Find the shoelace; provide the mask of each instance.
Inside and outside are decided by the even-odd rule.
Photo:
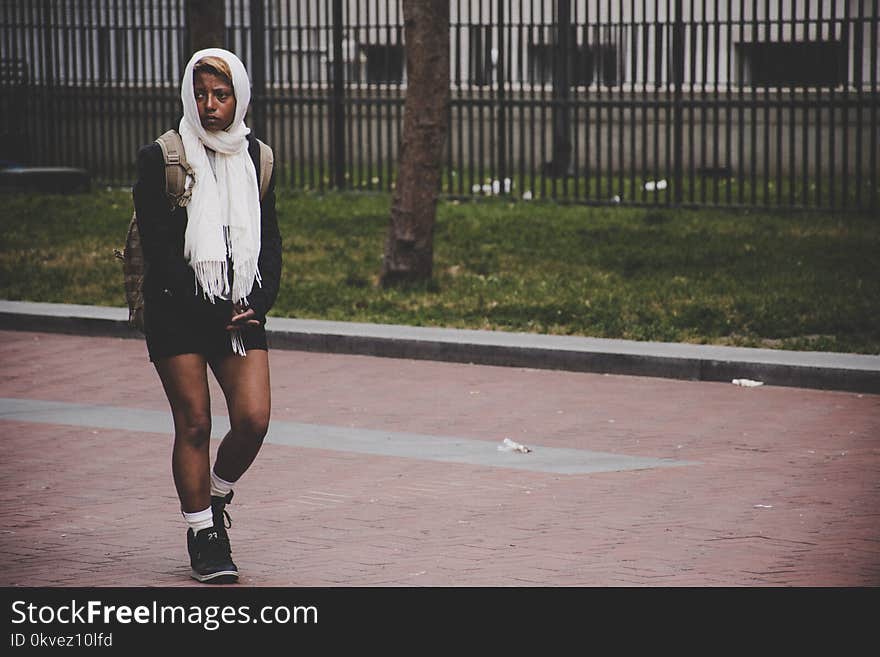
[[[223,510],[224,526],[226,529],[231,528],[232,524],[231,517],[226,509],[226,505],[230,504],[233,497],[234,491],[230,491],[230,492],[223,500]],[[212,506],[213,508],[213,501]]]
[[[230,542],[227,536],[219,535],[215,538],[197,543],[197,549],[201,557],[210,561],[227,558],[231,554],[231,547]]]
[[[228,530],[232,525],[231,518],[226,510],[226,506],[230,504],[232,500],[234,495],[234,491],[230,491],[228,495],[224,498],[224,505],[223,512],[225,520],[225,525]]]

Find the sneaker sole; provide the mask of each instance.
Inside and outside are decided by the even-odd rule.
[[[191,572],[191,577],[196,580],[203,583],[218,584],[224,584],[237,583],[238,579],[238,572],[229,570],[202,575],[193,570]]]

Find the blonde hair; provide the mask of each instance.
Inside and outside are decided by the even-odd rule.
[[[225,78],[231,87],[233,85],[231,69],[225,60],[219,57],[213,56],[207,56],[202,58],[194,64],[193,71],[194,75],[200,72],[208,72]]]

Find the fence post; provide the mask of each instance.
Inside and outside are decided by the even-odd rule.
[[[343,24],[342,0],[333,0],[333,81],[331,103],[331,119],[330,132],[333,155],[334,175],[334,185],[340,190],[345,188],[345,103],[343,48],[344,31]]]
[[[506,115],[504,87],[504,38],[503,33],[504,27],[504,0],[497,0],[497,21],[498,27],[497,50],[497,93],[498,109],[497,120],[498,176],[500,187],[500,192],[504,195],[504,181],[507,176],[506,169]]]
[[[549,167],[551,176],[562,177],[567,175],[570,167],[572,150],[569,105],[570,91],[571,55],[569,42],[571,26],[570,0],[557,0],[555,25],[556,33],[555,50],[556,48],[555,64],[553,74],[553,97],[552,112],[553,134],[553,159]]]
[[[265,105],[267,100],[266,93],[266,77],[265,62],[266,48],[264,0],[250,0],[250,39],[251,49],[250,74],[252,89],[252,104],[254,112],[252,118],[252,126],[256,134],[268,140],[266,119],[267,113]]]
[[[673,31],[673,82],[674,86],[673,109],[674,150],[673,154],[674,178],[674,203],[679,206],[683,200],[683,103],[682,86],[684,74],[684,33],[682,0],[675,0],[675,15]]]
[[[51,14],[52,8],[50,0],[44,0],[41,4],[41,21],[42,53],[43,57],[42,66],[42,73],[44,77],[44,84],[42,96],[47,118],[45,134],[46,141],[45,145],[48,156],[48,163],[57,164],[58,143],[57,134],[57,123],[55,87],[56,82],[54,77],[55,55],[53,48],[53,33],[54,27]]]

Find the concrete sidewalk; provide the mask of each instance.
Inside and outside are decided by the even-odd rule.
[[[275,318],[270,316],[266,324],[272,348],[439,361],[709,381],[755,380],[770,385],[880,393],[880,356],[838,353],[807,352],[686,344],[647,342],[519,333]],[[127,326],[127,309],[118,308],[26,302],[0,301],[0,329],[49,331],[76,334],[140,338],[139,334]]]
[[[263,451],[236,488],[230,532],[243,586],[877,586],[880,580],[880,395],[779,386],[748,388],[717,382],[278,349],[271,351],[273,418]],[[184,534],[170,471],[171,431],[167,403],[142,341],[116,337],[0,330],[0,423],[6,455],[0,462],[0,552],[5,560],[0,586],[203,586],[189,579]],[[223,435],[226,416],[222,395],[212,380],[215,436]],[[499,451],[504,437],[530,447],[529,453]],[[80,317],[70,321],[107,329],[102,320]]]

